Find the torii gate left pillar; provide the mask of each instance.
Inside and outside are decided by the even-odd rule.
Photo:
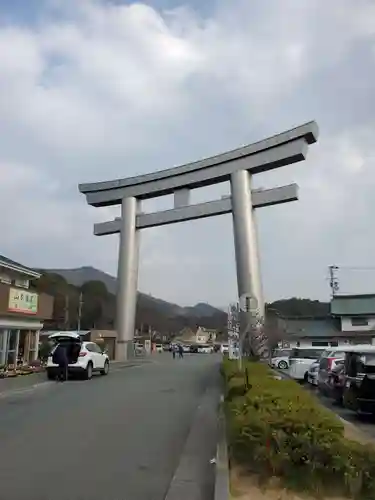
[[[117,283],[116,326],[117,332],[123,332],[117,338],[116,355],[116,359],[123,361],[132,357],[134,353],[133,339],[134,337],[136,312],[137,296],[138,270],[139,260],[140,230],[136,228],[136,220],[137,214],[140,210],[140,201],[133,197],[128,197],[122,199],[121,210],[121,221]]]

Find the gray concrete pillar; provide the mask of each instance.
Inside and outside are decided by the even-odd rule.
[[[135,197],[131,197],[122,199],[121,218],[121,228],[119,246],[117,309],[116,327],[117,331],[116,360],[125,361],[134,355],[134,346],[133,341],[135,329],[135,323],[137,296],[138,270],[139,250],[139,230],[136,229],[136,216],[140,208],[140,203]]]
[[[256,298],[257,306],[257,315],[253,312],[245,313],[241,313],[241,318],[240,352],[249,354],[251,350],[255,353],[262,354],[264,341],[260,341],[260,332],[263,332],[264,316],[264,303],[261,280],[259,256],[257,229],[255,217],[255,212],[252,205],[251,194],[251,179],[250,174],[246,171],[239,171],[231,174],[232,210],[237,274],[238,292],[239,297],[246,295]]]
[[[246,293],[257,298],[260,313],[264,311],[264,304],[260,271],[257,229],[254,210],[252,206],[251,193],[251,179],[250,175],[246,170],[234,172],[231,176],[232,211],[234,236],[238,291],[239,297]]]

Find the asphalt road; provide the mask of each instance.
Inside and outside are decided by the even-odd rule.
[[[172,360],[168,353],[154,356],[154,362],[126,368],[116,368],[106,377],[95,376],[91,381],[41,382],[24,388],[3,392],[0,398],[0,440],[1,446],[0,497],[9,500],[68,500],[185,500],[211,500],[213,496],[214,466],[209,460],[215,456],[216,438],[216,413],[219,394],[219,377],[218,370],[220,358],[215,355],[190,355],[181,360]]]

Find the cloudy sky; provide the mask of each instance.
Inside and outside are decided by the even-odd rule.
[[[267,300],[295,296],[325,299],[329,296],[328,266],[333,263],[343,267],[339,274],[343,292],[375,292],[375,96],[375,5],[373,0],[217,0],[158,0],[141,3],[101,0],[0,0],[0,253],[28,265],[40,267],[75,267],[91,265],[116,275],[119,237],[93,238],[93,223],[118,216],[119,210],[89,208],[77,188],[78,183],[129,176],[174,166],[247,144],[313,119],[320,125],[319,143],[310,147],[307,161],[262,175],[253,180],[257,187],[268,187],[297,182],[300,186],[300,202],[258,210],[263,281]],[[143,232],[139,289],[158,297],[184,304],[206,301],[222,307],[237,296],[231,216],[226,216]],[[193,193],[193,201],[213,199],[230,191],[227,184]],[[144,210],[172,207],[170,197],[145,204]]]

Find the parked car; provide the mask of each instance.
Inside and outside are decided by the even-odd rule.
[[[291,349],[277,349],[273,351],[271,361],[271,366],[275,368],[284,369],[288,369],[289,367],[289,356],[291,352]]]
[[[310,348],[292,348],[289,358],[289,373],[290,377],[298,381],[302,381],[307,382],[308,378],[308,372],[310,367],[313,362],[318,360],[324,351],[323,347],[321,349],[312,347]]]
[[[139,343],[135,343],[134,346],[134,351],[136,355],[140,355],[144,354],[145,349],[143,345]]]
[[[198,353],[198,346],[196,345],[191,345],[189,350],[191,354],[192,353]]]
[[[155,352],[161,353],[165,350],[163,350],[163,345],[161,344],[155,344]]]
[[[319,391],[323,394],[327,395],[330,393],[331,389],[329,385],[329,375],[339,362],[345,358],[345,349],[342,345],[341,347],[331,348],[325,350],[322,354],[320,359],[318,375],[318,385]]]
[[[319,361],[314,361],[310,366],[308,372],[307,380],[311,385],[316,386],[318,385],[318,379],[319,365]]]
[[[343,374],[345,383],[342,399],[344,406],[358,413],[367,413],[375,415],[375,346],[367,345],[358,345],[348,347],[345,351],[345,357]]]
[[[55,379],[58,372],[58,365],[54,364],[52,360],[53,354],[58,345],[62,344],[66,350],[68,358],[68,376],[77,375],[82,375],[87,379],[91,379],[94,372],[98,372],[102,375],[107,375],[110,367],[108,355],[95,342],[83,342],[79,334],[74,332],[58,332],[49,336],[49,340],[56,343],[48,358],[46,369],[48,379]]]
[[[182,346],[183,348],[183,352],[186,353],[190,353],[190,347],[192,346],[188,345],[184,345]]]
[[[327,383],[328,389],[328,393],[327,391],[328,396],[332,398],[337,404],[342,404],[343,400],[343,395],[345,387],[344,360],[338,360],[335,366],[329,374]]]
[[[201,353],[209,354],[213,353],[213,346],[209,345],[202,345],[198,346],[198,352]]]
[[[229,344],[221,344],[220,348],[220,352],[223,354],[228,354],[229,350]]]

